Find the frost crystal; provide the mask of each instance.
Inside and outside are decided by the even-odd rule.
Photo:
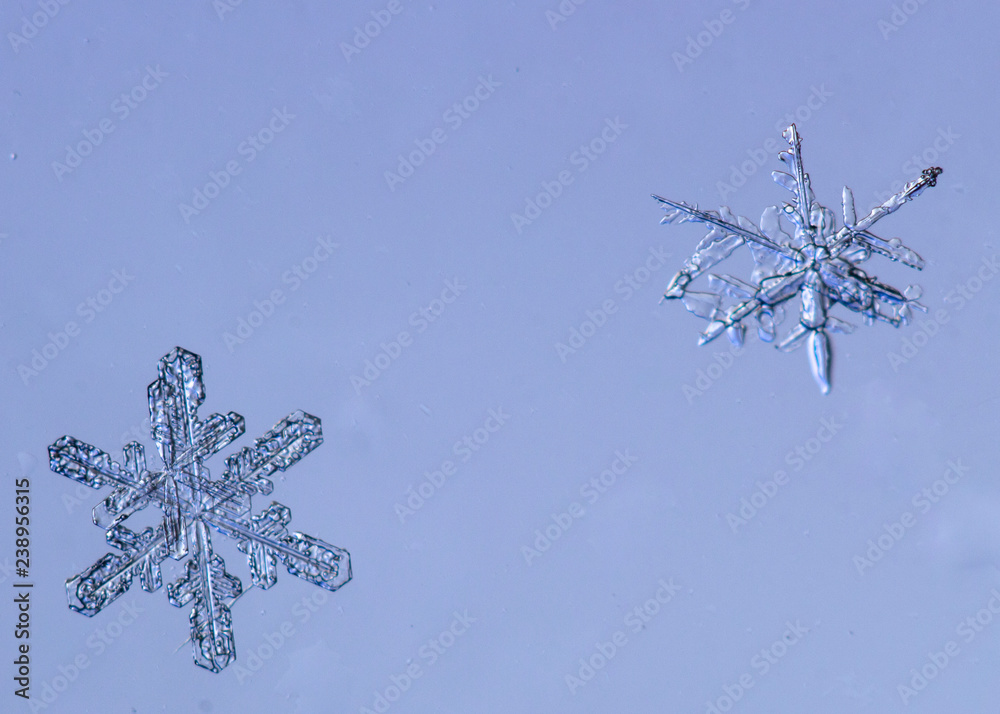
[[[710,322],[698,341],[705,345],[725,331],[735,346],[743,346],[747,320],[752,318],[761,341],[774,342],[783,316],[782,304],[800,295],[799,322],[778,340],[777,348],[787,352],[807,342],[812,374],[824,394],[830,392],[831,352],[829,333],[851,333],[854,326],[827,313],[837,303],[860,315],[867,325],[879,320],[897,327],[909,323],[913,309],[926,310],[918,301],[921,288],[911,285],[902,292],[866,274],[859,266],[875,253],[921,271],[925,261],[897,238],[886,240],[871,233],[869,228],[935,183],[943,169],[932,166],[863,218],[857,221],[851,188],[843,187],[844,228],[837,230],[834,213],[816,202],[801,160],[801,139],[793,123],[782,133],[790,147],[778,155],[793,173],[773,172],[774,181],[795,195],[792,203],[765,208],[758,226],[745,217],[735,217],[725,205],[718,211],[701,211],[697,206],[653,196],[667,212],[661,223],[701,222],[711,229],[669,284],[664,298],[681,300],[687,310]],[[689,290],[690,283],[745,244],[750,251],[755,267],[748,282],[731,275],[708,273],[708,291]],[[790,222],[792,234],[784,229]]]
[[[164,465],[161,471],[148,471],[143,447],[135,441],[124,446],[124,465],[113,461],[106,452],[66,435],[49,448],[51,470],[96,489],[109,484],[115,490],[93,509],[93,523],[106,530],[106,539],[119,553],[107,553],[86,570],[66,581],[69,608],[92,617],[126,592],[137,575],[143,590],[151,592],[161,588],[161,563],[168,557],[178,561],[187,557],[185,572],[166,588],[168,601],[177,608],[191,603],[190,622],[194,664],[218,673],[236,658],[230,606],[243,592],[241,580],[227,572],[223,558],[213,553],[210,528],[237,541],[239,550],[247,554],[253,586],[268,589],[276,582],[278,561],[293,575],[333,592],[351,580],[350,553],[310,536],[287,530],[292,515],[288,507],[275,502],[257,515],[251,515],[251,497],[256,494],[270,495],[274,487],[268,476],[289,468],[322,443],[321,420],[300,410],[289,414],[258,440],[226,459],[222,478],[212,479],[203,462],[244,433],[244,418],[237,413],[214,414],[202,422],[196,413],[205,396],[200,356],[177,347],[159,362],[159,377],[147,388],[153,437]],[[152,504],[163,512],[161,524],[136,532],[123,525],[130,516]]]

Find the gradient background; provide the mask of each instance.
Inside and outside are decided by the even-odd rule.
[[[1000,626],[991,620],[969,641],[955,628],[988,606],[999,583],[1000,489],[995,481],[997,280],[975,283],[984,260],[995,257],[997,7],[982,2],[628,3],[543,3],[378,2],[339,7],[320,2],[67,3],[50,0],[51,19],[33,2],[7,2],[2,9],[0,219],[4,503],[3,622],[13,623],[13,479],[26,472],[32,483],[32,694],[60,685],[50,712],[362,712],[415,662],[421,673],[388,712],[705,712],[751,677],[733,712],[996,712],[999,694]],[[206,465],[218,476],[223,458],[298,408],[322,417],[326,442],[276,482],[274,498],[292,507],[292,527],[351,550],[355,579],[304,618],[303,601],[323,591],[283,572],[273,590],[248,594],[232,609],[239,661],[218,675],[192,665],[185,609],[137,587],[92,619],[67,609],[63,582],[109,550],[88,512],[106,492],[76,500],[76,484],[47,470],[47,446],[67,433],[119,456],[133,428],[148,448],[146,391],[159,359],[177,344],[203,356],[207,398],[200,414],[234,411],[246,416],[247,434]],[[835,339],[834,392],[823,398],[812,381],[804,351],[783,355],[754,338],[702,394],[684,393],[728,345],[695,346],[703,323],[660,294],[704,233],[698,226],[657,226],[661,213],[649,193],[717,207],[721,186],[795,115],[816,197],[838,214],[842,184],[853,187],[860,213],[931,163],[946,169],[937,186],[878,225],[876,233],[900,237],[928,261],[922,275],[876,256],[864,268],[893,285],[921,284],[931,311],[945,310],[946,325],[865,328]],[[768,177],[780,165],[773,152],[724,202],[751,219],[789,196]],[[448,459],[458,470],[414,515],[400,519],[396,506]],[[905,706],[897,689],[952,640],[960,652]],[[916,521],[874,567],[860,572],[853,559],[909,511]],[[530,565],[522,551],[576,501],[585,513]],[[185,220],[179,208],[232,160],[240,170],[203,211]],[[617,309],[582,347],[562,360],[556,348],[608,299]],[[531,225],[516,227],[512,217],[564,171],[573,179]],[[385,174],[438,129],[445,139],[403,183],[390,186]],[[726,522],[780,468],[789,479],[742,528]],[[113,128],[74,171],[58,176],[53,166],[106,119]],[[618,630],[628,641],[583,687],[566,683]],[[35,377],[18,373],[72,319],[81,330]],[[923,514],[912,497],[942,477],[950,459],[969,471]],[[453,446],[483,425],[491,408],[511,416],[466,462]],[[592,504],[580,489],[614,462],[617,450],[637,460]],[[370,385],[351,383],[402,330],[412,341]],[[788,621],[809,630],[765,674],[754,656],[782,637]],[[624,618],[655,595],[660,579],[681,588],[638,632]],[[135,279],[88,323],[78,307],[107,287],[116,269]],[[225,340],[276,289],[285,299],[241,345]],[[276,109],[295,116],[251,162],[240,144],[266,127]],[[424,648],[453,622],[456,610],[476,620],[434,663]],[[672,256],[627,298],[618,281],[642,268],[652,248]],[[457,127],[448,110],[474,92],[482,77],[499,84]],[[573,154],[599,136],[609,120],[624,125],[604,152],[585,163]],[[116,103],[147,77],[147,66],[166,74],[126,116]],[[455,279],[464,289],[422,332],[418,316]],[[392,19],[360,52],[343,52],[374,14]],[[124,603],[143,609],[109,644],[98,644]],[[805,462],[794,452],[811,447],[824,418],[843,426]],[[216,550],[247,585],[247,564],[219,535]],[[934,334],[902,365],[889,359],[920,331]],[[6,664],[1,709],[24,712]],[[308,261],[323,236],[339,245],[325,262]],[[4,625],[0,653],[8,664],[16,654],[12,628]],[[304,263],[317,269],[297,289],[285,275]],[[273,650],[266,639],[289,622],[294,633]],[[690,63],[676,59],[700,34],[704,45]],[[88,668],[68,676],[81,653]]]

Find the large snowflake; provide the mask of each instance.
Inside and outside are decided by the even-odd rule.
[[[664,298],[681,300],[687,310],[710,322],[698,341],[702,345],[726,332],[734,345],[743,346],[747,322],[751,317],[763,342],[774,342],[783,316],[782,305],[798,295],[800,299],[799,321],[777,342],[777,348],[787,352],[807,342],[812,374],[824,394],[830,392],[831,352],[829,333],[852,333],[854,326],[828,313],[837,303],[860,315],[867,325],[881,320],[897,327],[909,323],[913,309],[926,310],[918,301],[920,288],[912,285],[902,292],[865,273],[859,266],[875,253],[921,271],[925,261],[897,238],[886,240],[868,231],[875,223],[935,184],[942,168],[932,167],[858,221],[850,187],[843,188],[844,226],[837,231],[834,213],[816,202],[801,160],[801,139],[793,123],[782,133],[790,147],[778,155],[793,173],[773,172],[774,181],[794,194],[794,202],[765,208],[759,226],[743,216],[735,217],[727,206],[717,211],[702,211],[696,206],[652,196],[663,204],[666,214],[661,223],[701,222],[711,229],[669,284]],[[749,248],[755,265],[749,283],[731,275],[709,273],[708,292],[690,290],[689,284],[744,244]],[[784,228],[790,223],[793,230],[790,235]]]
[[[69,608],[92,617],[127,591],[135,575],[148,593],[162,587],[161,564],[167,557],[179,561],[187,557],[185,572],[166,588],[169,602],[178,608],[192,602],[190,618],[194,663],[216,673],[236,659],[230,606],[243,592],[241,580],[227,572],[223,559],[212,552],[211,529],[237,541],[239,549],[247,555],[253,586],[267,589],[276,583],[278,561],[292,574],[333,592],[351,579],[350,553],[307,535],[288,531],[291,509],[275,501],[258,515],[251,515],[251,496],[271,494],[274,486],[268,477],[291,466],[322,443],[321,420],[300,410],[289,414],[261,438],[226,459],[222,478],[212,479],[203,462],[244,433],[244,418],[237,413],[214,414],[202,422],[196,413],[205,396],[200,356],[177,347],[159,361],[159,377],[147,388],[152,434],[164,466],[161,471],[148,470],[143,446],[134,441],[125,446],[123,466],[95,447],[65,435],[49,448],[51,470],[94,488],[114,486],[112,493],[93,509],[93,523],[106,530],[106,540],[120,552],[103,555],[96,563],[66,582]],[[130,516],[152,504],[163,513],[161,524],[136,532],[123,525]]]

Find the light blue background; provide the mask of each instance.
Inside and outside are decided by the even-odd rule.
[[[74,1],[60,6],[26,45],[10,39],[41,6],[11,1],[0,11],[0,94],[3,98],[0,329],[4,483],[27,471],[33,498],[33,695],[83,653],[89,662],[46,712],[361,712],[414,662],[421,671],[390,712],[704,712],[745,674],[753,681],[733,712],[992,712],[999,695],[1000,625],[992,622],[967,643],[955,628],[989,603],[998,574],[1000,491],[995,478],[997,421],[997,280],[962,305],[944,299],[995,255],[997,8],[986,3],[627,3],[586,2],[557,22],[558,3],[414,3],[349,5],[245,1],[223,14],[205,0],[175,4]],[[248,677],[234,665],[217,676],[194,667],[187,644],[187,612],[135,586],[122,600],[144,610],[101,653],[93,638],[120,614],[117,603],[91,620],[67,609],[63,582],[108,551],[89,515],[98,493],[75,505],[75,484],[48,471],[46,447],[66,433],[119,455],[125,431],[142,428],[157,360],[177,344],[203,356],[207,396],[202,415],[233,410],[247,417],[246,445],[295,408],[322,418],[326,443],[277,481],[274,497],[292,507],[294,528],[351,550],[355,578],[302,622],[301,602],[321,591],[284,573],[270,592],[250,592],[232,610],[240,667],[288,622],[295,632]],[[802,352],[785,355],[753,339],[701,396],[683,392],[727,345],[695,346],[701,322],[659,295],[703,234],[696,226],[662,226],[651,193],[717,208],[720,186],[797,112],[806,168],[819,201],[837,211],[844,182],[864,209],[930,163],[946,169],[937,186],[878,225],[878,234],[901,237],[929,263],[921,274],[876,257],[865,268],[893,285],[922,284],[930,311],[945,310],[948,321],[903,365],[888,359],[923,328],[866,327],[835,340],[834,392],[821,397]],[[768,178],[780,164],[772,153],[725,202],[750,219],[788,195]],[[953,639],[961,652],[906,706],[896,688]],[[458,472],[402,523],[395,506],[447,459]],[[853,560],[907,511],[916,522],[876,565],[860,573]],[[586,512],[530,566],[522,550],[575,502]],[[790,480],[736,533],[726,520],[781,468]],[[592,679],[572,691],[566,679],[620,629],[628,641]],[[202,212],[185,220],[179,208],[232,160],[240,170]],[[512,217],[565,170],[572,179],[538,218],[518,232]],[[609,299],[617,309],[579,350],[561,359],[556,347]],[[53,166],[105,118],[113,128],[73,172],[57,177]],[[944,474],[949,459],[970,470],[925,514],[910,499]],[[404,183],[390,187],[385,175],[438,128],[444,139]],[[682,588],[638,633],[624,619],[656,593],[661,578]],[[619,450],[638,459],[592,504],[579,489],[610,466]],[[511,416],[467,462],[453,445],[483,425],[491,408]],[[788,621],[809,629],[766,674],[752,658],[782,636]],[[81,330],[35,377],[18,373],[72,319]],[[369,386],[351,383],[402,330],[413,340]],[[224,340],[276,289],[285,299],[242,345]],[[435,662],[421,648],[451,625],[456,610],[477,620]],[[116,269],[135,279],[88,323],[77,307],[107,287]],[[251,162],[240,144],[267,126],[276,109],[295,116]],[[303,265],[324,235],[339,245],[296,290],[286,272]],[[672,256],[636,291],[615,289],[653,250]],[[474,92],[482,78],[499,84],[458,127],[449,109]],[[126,116],[114,103],[146,78],[149,66],[166,74]],[[456,279],[465,289],[421,332],[416,317]],[[844,426],[796,471],[794,452],[811,444],[825,418]],[[375,12],[392,19],[359,53],[342,51]],[[573,154],[600,135],[609,120],[623,126],[603,153],[585,162]],[[216,536],[217,549],[245,585],[250,576],[236,548]],[[1,708],[24,711],[7,676]],[[690,64],[676,59],[699,34],[705,46]],[[14,656],[14,638],[4,626],[2,657]],[[4,622],[15,613],[5,593]]]

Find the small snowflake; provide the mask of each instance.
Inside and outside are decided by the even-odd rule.
[[[274,487],[268,476],[289,468],[322,443],[321,420],[301,411],[291,413],[250,446],[227,458],[222,478],[212,479],[203,462],[244,433],[244,418],[233,412],[200,420],[196,413],[205,396],[200,356],[177,347],[159,362],[159,377],[148,389],[152,434],[164,465],[161,471],[148,471],[143,447],[135,441],[125,446],[123,466],[95,447],[65,435],[49,448],[51,470],[92,487],[114,486],[112,493],[92,510],[94,523],[105,530],[107,542],[121,552],[106,554],[93,565],[66,582],[69,608],[92,617],[130,589],[134,575],[148,593],[162,586],[161,563],[168,557],[180,561],[187,557],[185,574],[166,586],[168,601],[178,607],[193,603],[190,618],[194,662],[215,673],[227,667],[236,657],[230,606],[243,592],[241,580],[227,572],[222,557],[213,553],[211,529],[237,541],[239,550],[247,554],[253,586],[268,589],[276,582],[278,561],[293,575],[333,592],[351,580],[350,553],[305,534],[287,531],[291,516],[290,508],[275,502],[258,515],[251,515],[251,497],[256,494],[269,495]],[[160,524],[137,533],[123,524],[130,516],[152,504],[164,512]]]
[[[860,315],[867,325],[881,320],[897,327],[909,323],[913,309],[926,310],[918,301],[920,288],[911,285],[902,292],[866,274],[859,266],[875,253],[921,271],[925,261],[897,238],[886,240],[871,233],[869,228],[935,183],[943,169],[931,167],[863,218],[857,221],[852,190],[845,185],[843,192],[844,227],[837,230],[834,213],[816,202],[801,160],[801,139],[793,123],[782,133],[790,148],[778,154],[793,173],[773,172],[774,181],[794,194],[794,202],[764,209],[759,227],[746,217],[735,217],[727,206],[717,211],[701,211],[697,206],[653,196],[667,211],[661,223],[701,222],[712,227],[666,289],[664,299],[680,299],[688,311],[710,322],[698,341],[703,345],[725,332],[736,347],[743,345],[747,320],[752,317],[762,341],[773,342],[783,317],[782,304],[800,295],[799,322],[778,341],[777,348],[787,352],[806,342],[813,376],[824,394],[830,392],[831,352],[829,333],[851,333],[854,326],[828,313],[837,303]],[[755,265],[749,283],[729,274],[708,274],[708,293],[689,290],[690,283],[743,245],[749,248]],[[794,229],[791,235],[783,228],[786,220]]]

